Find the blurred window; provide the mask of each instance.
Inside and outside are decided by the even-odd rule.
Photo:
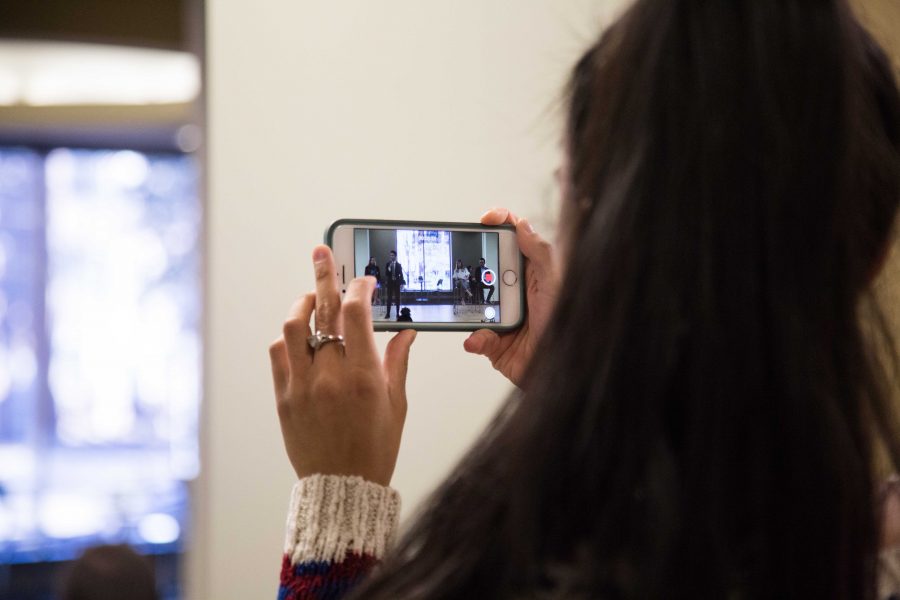
[[[201,379],[200,207],[195,159],[190,155],[59,148],[46,152],[0,147],[0,563],[65,560],[94,543],[130,543],[149,553],[178,552],[182,547],[189,506],[186,483],[198,473],[198,415]]]

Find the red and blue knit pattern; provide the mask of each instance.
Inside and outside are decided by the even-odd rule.
[[[378,562],[375,557],[348,552],[344,560],[340,562],[301,562],[293,566],[289,555],[284,555],[278,596],[278,600],[337,600],[342,598],[360,582]]]

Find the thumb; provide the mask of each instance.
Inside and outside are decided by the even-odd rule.
[[[411,346],[417,335],[415,330],[408,329],[396,334],[389,342],[385,350],[384,367],[392,401],[397,391],[405,392],[405,387],[408,368],[409,355]]]
[[[553,267],[552,260],[552,245],[536,232],[528,220],[522,217],[518,222],[516,227],[517,233],[517,237],[520,250],[525,257],[531,261],[532,265],[538,273],[547,273],[551,271]]]
[[[490,358],[494,355],[499,344],[500,338],[498,334],[490,330],[483,329],[474,332],[464,343],[464,349],[470,353],[486,356]]]

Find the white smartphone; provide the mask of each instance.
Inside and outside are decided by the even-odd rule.
[[[325,241],[333,250],[342,294],[353,277],[374,276],[378,284],[371,300],[374,330],[391,331],[409,328],[434,331],[468,331],[485,328],[502,331],[513,330],[523,324],[525,313],[524,260],[519,250],[514,227],[459,223],[342,219],[333,223],[326,232]]]

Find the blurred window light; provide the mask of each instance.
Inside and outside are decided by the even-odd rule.
[[[43,185],[43,160],[37,153],[26,149],[7,149],[0,152],[0,274],[0,443],[23,443],[35,437],[38,399],[40,390],[35,373],[40,331],[35,330],[32,309],[42,303],[43,267],[42,245],[43,215],[39,199]]]
[[[138,532],[142,539],[147,542],[153,544],[169,544],[174,542],[180,537],[181,531],[178,521],[170,515],[162,513],[154,513],[146,516],[141,519],[138,525]]]
[[[147,153],[129,149],[101,150],[59,148],[44,152],[0,146],[0,564],[68,559],[93,543],[132,543],[147,552],[177,552],[182,548],[188,509],[187,482],[199,473],[198,418],[201,389],[201,208],[198,196],[198,170],[194,156],[175,153]]]
[[[129,445],[156,446],[196,456],[195,426],[200,384],[200,327],[198,243],[201,213],[195,200],[196,180],[190,156],[152,156],[129,150],[107,151],[56,149],[47,156],[47,237],[48,263],[47,314],[51,324],[49,382],[56,414],[56,438],[65,446]],[[177,474],[181,479],[195,476],[196,464]]]
[[[60,539],[67,539],[88,536],[102,530],[111,510],[110,499],[99,494],[90,494],[66,491],[49,491],[42,495],[38,507],[38,518],[41,531],[48,537]]]
[[[0,105],[21,104],[35,106],[70,105],[137,105],[189,103],[198,96],[201,86],[200,64],[198,59],[190,53],[178,51],[82,43],[0,40]]]
[[[15,70],[8,66],[0,65],[0,105],[12,105],[18,103],[21,97],[21,83],[22,79]]]

